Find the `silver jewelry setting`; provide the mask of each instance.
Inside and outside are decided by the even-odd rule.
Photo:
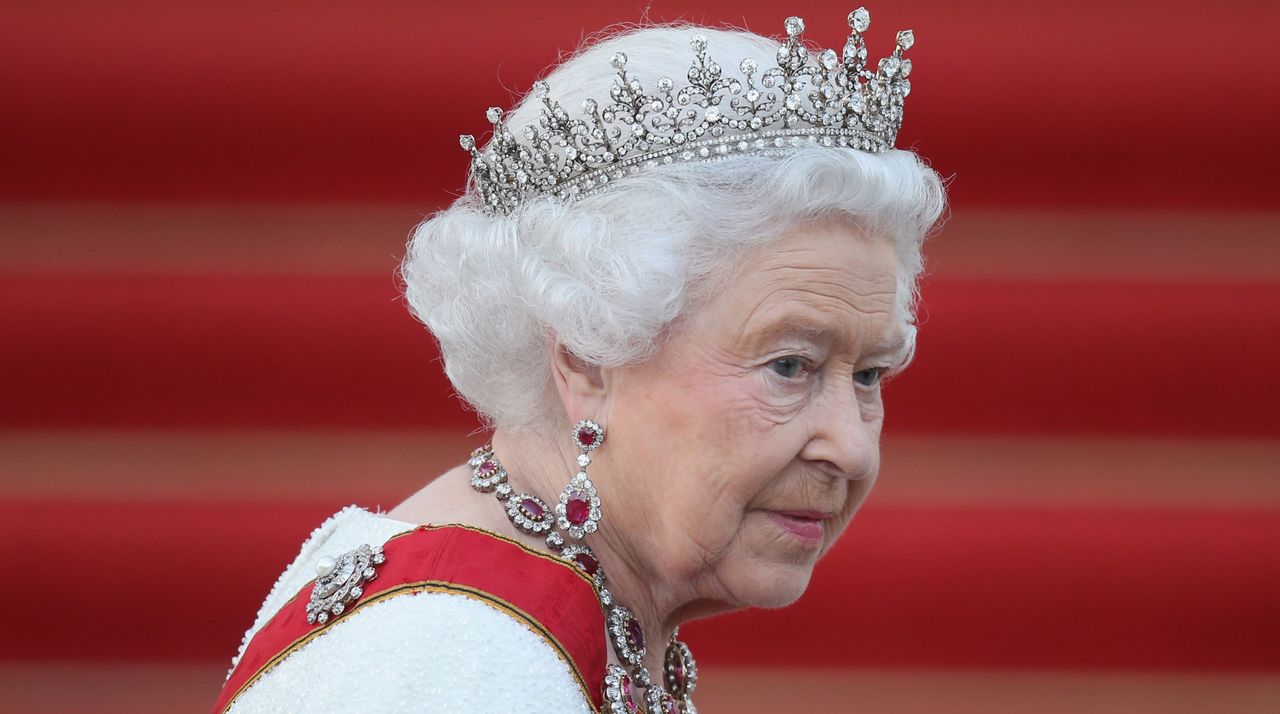
[[[560,533],[554,530],[552,530],[546,537],[545,541],[548,548],[553,551],[558,552],[565,546],[564,540]]]
[[[679,708],[676,698],[669,693],[660,688],[653,687],[648,689],[646,697],[647,707],[646,712],[649,714],[680,714]]]
[[[633,666],[641,666],[647,653],[643,635],[638,622],[626,607],[615,604],[609,612],[608,621],[608,630],[613,639],[615,650],[619,656]]]
[[[698,675],[696,663],[688,646],[673,637],[665,653],[664,660],[664,681],[668,690],[676,697],[683,700],[690,699],[696,688]]]
[[[575,540],[580,540],[586,535],[597,531],[602,514],[600,507],[601,503],[597,490],[588,477],[586,471],[578,471],[561,493],[555,511],[559,528]]]
[[[507,482],[507,475],[505,471],[494,457],[491,447],[482,447],[474,450],[468,464],[471,470],[470,482],[473,487],[482,492],[489,493]]]
[[[585,419],[576,423],[573,428],[573,439],[576,446],[581,451],[583,456],[587,456],[586,463],[582,463],[583,459],[579,458],[580,465],[585,466],[590,463],[589,451],[593,451],[603,445],[605,434],[604,429],[597,421]]]
[[[561,549],[561,557],[579,568],[591,578],[597,590],[604,586],[605,574],[595,553],[587,546],[580,544],[571,544]]]
[[[535,535],[540,535],[551,530],[553,523],[552,511],[550,507],[538,497],[527,493],[520,493],[509,496],[505,503],[508,515],[515,525],[526,532]]]
[[[545,81],[535,82],[533,91],[542,104],[537,125],[524,125],[519,140],[506,125],[501,108],[490,107],[485,115],[494,128],[488,145],[481,151],[473,135],[460,135],[460,146],[472,155],[470,178],[486,213],[505,215],[540,196],[570,201],[595,193],[613,181],[649,168],[676,162],[713,161],[748,153],[779,154],[807,144],[854,149],[876,153],[892,148],[902,123],[904,101],[910,90],[911,61],[901,55],[915,43],[913,30],[899,31],[892,54],[878,61],[874,72],[867,68],[867,50],[863,34],[869,28],[870,14],[861,7],[846,17],[851,32],[840,55],[829,48],[813,55],[803,44],[804,20],[795,16],[783,23],[788,37],[775,53],[776,66],[762,69],[754,58],[743,59],[732,77],[707,53],[708,39],[701,33],[689,38],[694,58],[684,80],[660,77],[649,92],[627,70],[628,57],[619,51],[610,59],[617,76],[606,98],[586,99],[574,117],[550,96],[550,88]]]
[[[623,668],[615,664],[608,664],[606,670],[606,674],[603,687],[604,698],[606,705],[606,714],[636,714],[640,711],[635,699],[634,685],[630,677]]]
[[[373,546],[363,544],[354,549],[335,558],[326,556],[319,559],[316,565],[317,577],[306,608],[308,624],[327,624],[331,618],[342,615],[364,592],[364,584],[374,579],[377,567],[385,562],[382,545]]]
[[[590,480],[586,470],[592,461],[590,453],[602,445],[605,438],[604,428],[595,420],[585,419],[575,423],[572,432],[572,441],[580,453],[577,457],[579,470],[562,491],[555,509],[558,527],[574,540],[581,540],[585,535],[596,532],[602,517],[601,502],[598,492]]]

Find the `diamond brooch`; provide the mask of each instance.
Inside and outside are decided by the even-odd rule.
[[[363,544],[354,549],[335,558],[327,556],[320,558],[316,564],[317,577],[306,610],[308,623],[325,625],[332,618],[342,615],[364,592],[364,585],[376,577],[376,567],[384,563],[385,559],[382,546]]]

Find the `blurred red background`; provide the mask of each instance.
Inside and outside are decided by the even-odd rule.
[[[805,16],[810,40],[839,48],[851,4],[657,1],[650,3],[3,3],[0,13],[0,551],[12,576],[0,595],[0,711],[170,711],[206,709],[261,598],[313,526],[345,503],[390,507],[483,440],[441,376],[432,340],[400,304],[394,272],[412,225],[459,194],[467,166],[456,135],[483,132],[485,106],[508,106],[557,56],[614,22],[689,20],[779,35],[786,14]],[[951,180],[952,218],[929,250],[918,361],[885,391],[889,412],[878,490],[797,606],[697,623],[686,632],[704,668],[703,711],[927,712],[1280,712],[1280,287],[1275,128],[1280,125],[1280,6],[1254,2],[928,3],[872,5],[871,55],[887,54],[896,29],[915,29],[913,88],[899,145],[913,147]]]

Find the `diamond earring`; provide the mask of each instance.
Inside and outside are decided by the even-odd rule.
[[[593,420],[582,420],[573,427],[573,440],[580,453],[577,458],[579,469],[560,495],[559,502],[555,507],[558,526],[571,537],[578,540],[597,530],[601,519],[600,501],[597,490],[588,477],[587,468],[591,461],[590,452],[595,450],[603,443],[605,435],[603,427]]]

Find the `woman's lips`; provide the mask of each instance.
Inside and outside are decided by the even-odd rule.
[[[830,514],[816,511],[798,510],[771,510],[767,511],[769,518],[785,530],[808,544],[821,544],[824,539],[825,531],[824,522],[830,518]]]

